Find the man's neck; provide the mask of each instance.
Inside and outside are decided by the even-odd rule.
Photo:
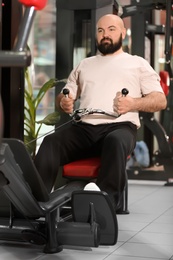
[[[114,56],[120,54],[124,52],[122,48],[119,49],[119,50],[113,53],[104,55],[102,54],[104,56]]]

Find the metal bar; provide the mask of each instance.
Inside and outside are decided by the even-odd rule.
[[[31,56],[29,52],[23,51],[19,52],[7,51],[0,51],[0,67],[25,67],[30,65],[31,61]]]
[[[166,2],[166,22],[165,31],[166,29],[165,38],[165,58],[166,62],[165,67],[166,67],[168,72],[169,72],[170,78],[172,78],[173,74],[172,76],[172,71],[170,63],[171,61],[171,46],[170,42],[171,34],[171,19],[172,5],[172,1],[168,0]]]
[[[14,51],[22,51],[26,49],[27,47],[27,43],[30,32],[32,26],[36,11],[34,7],[33,6],[29,8],[26,8],[22,22],[19,28],[18,38],[16,44],[14,48]]]

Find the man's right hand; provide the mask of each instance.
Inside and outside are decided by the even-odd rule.
[[[60,100],[60,107],[64,112],[69,113],[67,114],[73,113],[74,107],[74,100],[71,94],[69,94],[68,97],[67,97],[63,95],[61,99]]]

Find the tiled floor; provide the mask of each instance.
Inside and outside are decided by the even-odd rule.
[[[57,254],[47,255],[42,252],[42,248],[33,246],[14,243],[8,243],[0,241],[0,260],[14,260],[18,259],[33,260],[39,259],[40,260],[101,260],[105,259],[108,260],[142,260],[165,259],[163,260],[173,259],[173,187],[164,186],[164,182],[159,182],[129,181],[129,205],[130,215],[118,215],[119,232],[118,243],[114,246],[101,246],[98,248],[85,248],[65,247],[63,251]]]

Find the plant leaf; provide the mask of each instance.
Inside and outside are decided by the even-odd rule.
[[[45,83],[40,89],[35,99],[35,108],[37,108],[40,103],[42,99],[49,89],[55,86],[57,82],[57,79],[51,79]]]
[[[25,78],[27,82],[28,91],[30,96],[33,96],[33,90],[31,82],[28,68],[26,68],[24,74],[25,72]]]
[[[60,114],[58,112],[54,112],[52,113],[51,113],[44,118],[44,119],[37,121],[36,122],[36,123],[48,125],[54,125],[58,122],[60,118]]]

